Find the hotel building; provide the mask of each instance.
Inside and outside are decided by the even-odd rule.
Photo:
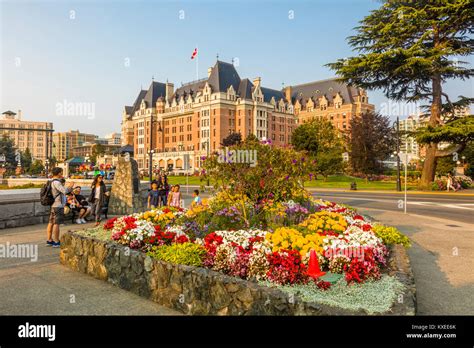
[[[270,139],[275,146],[283,146],[291,143],[291,134],[298,124],[313,118],[325,118],[331,120],[338,129],[346,129],[351,118],[365,111],[373,110],[374,106],[368,103],[368,97],[364,90],[347,86],[333,79],[286,87],[282,90],[271,89],[263,86],[261,78],[249,79],[241,79],[233,64],[217,61],[213,67],[208,69],[208,77],[185,84],[175,89],[173,83],[164,83],[153,81],[147,90],[140,90],[132,106],[125,106],[122,115],[122,145],[133,145],[135,157],[141,170],[148,170],[150,160],[150,150],[153,150],[153,168],[185,169],[186,163],[193,169],[200,168],[200,157],[220,148],[223,139],[233,132],[241,133],[243,140],[252,133],[260,139]]]
[[[68,132],[59,132],[53,134],[53,154],[58,162],[62,162],[74,156],[72,152],[73,148],[79,147],[85,143],[94,142],[98,139],[97,135],[82,133],[78,130],[72,130]]]
[[[19,109],[18,113],[7,111],[3,112],[0,121],[0,137],[6,135],[13,140],[16,148],[22,152],[23,152],[28,148],[30,151],[33,159],[44,161],[52,156],[52,143],[53,123],[47,122],[43,122],[25,121],[21,119],[21,112]]]

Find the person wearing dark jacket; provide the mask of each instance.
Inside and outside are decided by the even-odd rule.
[[[103,181],[103,175],[97,174],[94,179],[91,186],[91,193],[88,201],[92,203],[92,211],[95,215],[96,226],[100,225],[102,208],[105,204],[106,198],[110,194],[107,190],[105,183]]]

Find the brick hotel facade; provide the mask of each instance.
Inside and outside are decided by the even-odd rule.
[[[260,139],[270,139],[275,146],[282,146],[290,143],[292,133],[299,123],[304,122],[312,118],[328,118],[340,130],[347,128],[351,118],[369,110],[374,110],[374,106],[369,104],[366,92],[359,88],[350,87],[333,79],[286,87],[282,91],[263,87],[260,77],[251,81],[247,78],[241,79],[233,65],[222,61],[217,61],[213,68],[209,68],[207,78],[184,84],[175,90],[173,83],[152,82],[148,90],[141,90],[132,106],[125,106],[122,117],[122,145],[133,145],[135,157],[141,170],[147,170],[149,166],[149,151],[153,150],[153,167],[180,169],[184,167],[185,161],[189,159],[190,169],[200,168],[200,157],[219,148],[223,139],[233,132],[241,133],[243,140],[252,133]]]

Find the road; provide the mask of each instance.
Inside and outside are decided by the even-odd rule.
[[[463,195],[462,193],[444,194],[446,193],[439,194],[423,193],[419,194],[413,193],[407,194],[407,211],[408,213],[438,218],[467,223],[474,223],[474,195]],[[358,208],[369,208],[397,212],[403,212],[404,208],[403,201],[404,197],[403,193],[367,192],[356,191],[326,190],[311,190],[314,196],[339,203],[343,203]]]

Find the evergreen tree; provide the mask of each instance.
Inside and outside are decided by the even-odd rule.
[[[327,65],[338,73],[344,82],[373,90],[382,90],[389,99],[409,102],[424,101],[429,103],[430,115],[429,124],[433,128],[444,124],[443,115],[453,110],[454,107],[467,104],[470,100],[461,96],[458,101],[452,103],[449,97],[443,90],[443,83],[450,79],[468,79],[474,75],[474,70],[466,67],[466,63],[457,59],[473,54],[474,48],[474,41],[471,36],[474,31],[471,0],[426,0],[422,1],[404,0],[386,0],[381,7],[362,20],[356,29],[357,34],[349,38],[349,43],[355,50],[360,52],[359,56],[342,59]],[[438,154],[438,143],[433,141],[426,144],[426,153],[421,180],[422,186],[429,187],[434,178],[436,167],[436,161]]]
[[[377,174],[383,172],[383,166],[382,161],[388,158],[395,148],[395,135],[389,121],[388,117],[373,112],[363,113],[360,117],[353,117],[350,122],[350,127],[346,139],[349,149],[351,170],[355,173],[372,174]]]
[[[0,156],[5,159],[5,162],[0,163],[4,164],[6,169],[9,170],[15,169],[17,165],[16,150],[13,140],[8,137],[8,136],[4,134],[0,140]]]
[[[27,147],[25,151],[21,153],[21,165],[25,173],[29,173],[33,160],[31,153],[28,147]]]

